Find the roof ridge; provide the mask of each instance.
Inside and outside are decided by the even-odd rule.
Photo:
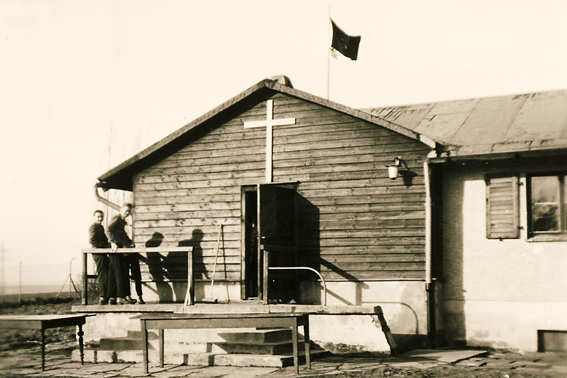
[[[391,105],[368,107],[362,107],[357,109],[368,112],[378,109],[403,108],[406,108],[422,106],[439,104],[463,101],[468,101],[484,99],[489,99],[511,97],[529,96],[545,94],[550,93],[567,92],[567,88],[563,89],[559,89],[545,90],[533,92],[518,93],[514,93],[497,95],[479,96],[436,101],[428,102],[409,103],[396,105]]]
[[[388,120],[373,115],[366,112],[319,97],[279,83],[275,80],[269,79],[264,79],[255,84],[181,127],[98,177],[99,182],[108,182],[110,178],[121,181],[121,185],[125,187],[132,186],[128,181],[136,171],[152,160],[160,159],[162,155],[167,154],[167,148],[177,148],[188,140],[191,136],[200,133],[207,133],[207,127],[215,127],[211,123],[217,117],[230,116],[230,111],[241,106],[245,106],[245,100],[251,98],[255,101],[267,95],[271,97],[271,92],[262,92],[264,88],[272,91],[286,94],[333,110],[384,128],[422,143],[433,149],[437,148],[437,143],[430,137]]]

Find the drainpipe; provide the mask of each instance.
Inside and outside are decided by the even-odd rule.
[[[95,191],[95,196],[98,201],[118,211],[120,211],[120,206],[110,201],[99,195],[98,188],[103,188],[104,191],[103,183],[99,182],[97,183],[96,183],[94,187]]]
[[[428,155],[428,159],[423,164],[425,191],[425,282],[427,318],[427,339],[428,347],[434,347],[435,321],[435,314],[434,285],[432,285],[432,217],[431,188],[429,158],[433,157],[437,154],[433,151]]]
[[[432,231],[431,222],[431,199],[430,176],[429,161],[424,161],[424,172],[425,194],[425,280],[427,287],[431,282],[431,229]]]

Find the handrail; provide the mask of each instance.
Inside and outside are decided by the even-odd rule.
[[[97,277],[92,275],[88,275],[87,254],[121,254],[144,253],[175,253],[182,252],[188,254],[187,265],[188,269],[187,280],[187,290],[184,302],[184,306],[194,304],[193,295],[193,248],[189,246],[187,247],[152,247],[146,248],[142,247],[126,248],[119,248],[115,251],[110,248],[90,248],[82,250],[83,262],[83,292],[82,305],[88,305],[88,278]]]
[[[145,253],[160,252],[191,252],[193,248],[189,246],[185,247],[177,247],[141,247],[123,248],[119,248],[115,251],[111,248],[87,248],[81,251],[85,254],[101,253],[116,254]]]
[[[319,272],[313,268],[309,267],[268,267],[269,270],[308,270],[313,272],[317,274],[321,280],[323,285],[324,293],[324,304],[322,305],[326,306],[327,300],[327,294],[326,283],[320,272]]]

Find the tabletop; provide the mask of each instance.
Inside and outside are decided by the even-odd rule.
[[[85,324],[87,316],[92,316],[89,314],[70,314],[66,315],[52,314],[46,314],[44,315],[0,315],[0,328],[37,329],[53,328],[57,327],[77,325],[81,325]]]

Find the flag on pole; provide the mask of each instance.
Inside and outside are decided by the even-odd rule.
[[[332,19],[331,20],[333,32],[331,47],[352,60],[357,60],[358,52],[361,36],[350,36],[346,34],[343,30],[338,27]]]

